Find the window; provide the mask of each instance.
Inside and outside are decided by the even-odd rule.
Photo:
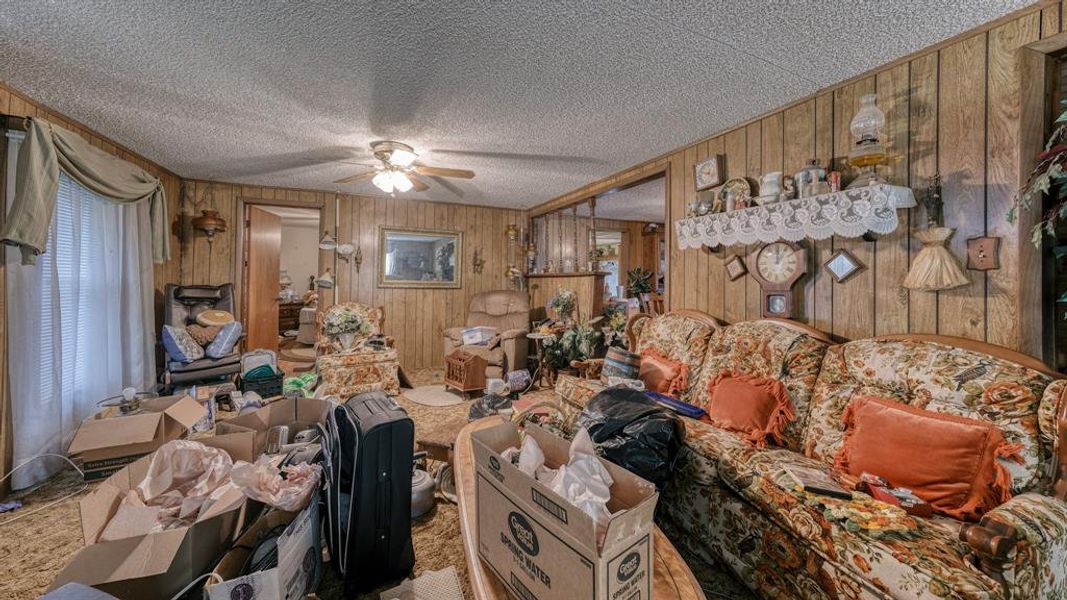
[[[154,382],[155,366],[151,232],[148,203],[122,205],[98,196],[61,172],[59,190],[46,250],[31,267],[19,264],[19,251],[8,251],[6,264],[9,336],[9,369],[11,390],[15,464],[42,453],[63,453],[81,421],[96,412],[98,402],[130,386],[142,391]],[[42,481],[63,463],[50,458],[26,467],[12,475],[13,486],[17,489]],[[9,177],[9,199],[14,190]]]

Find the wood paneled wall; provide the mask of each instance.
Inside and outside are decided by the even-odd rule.
[[[734,254],[749,255],[755,247],[733,247],[714,252],[704,249],[679,250],[673,238],[673,220],[684,216],[686,205],[695,198],[693,165],[712,154],[723,154],[727,177],[753,177],[772,171],[793,172],[815,157],[848,174],[843,161],[852,142],[848,127],[863,94],[875,93],[887,119],[886,134],[898,159],[885,173],[893,184],[912,186],[918,197],[936,172],[942,175],[946,225],[957,229],[950,248],[964,260],[967,238],[984,235],[1001,236],[1001,269],[988,272],[969,271],[970,285],[945,292],[910,292],[900,285],[920,246],[912,232],[926,226],[924,209],[901,210],[901,228],[872,242],[839,238],[808,242],[810,262],[802,287],[798,318],[841,339],[907,332],[939,333],[987,341],[1039,356],[1041,340],[1028,325],[1039,319],[1040,307],[1029,300],[1026,287],[1041,286],[1039,272],[1031,269],[1029,230],[1008,223],[1005,217],[1031,156],[1020,157],[1021,81],[1019,49],[1063,31],[1063,5],[1047,1],[1037,6],[828,89],[793,104],[578,189],[530,210],[532,216],[555,210],[625,183],[665,171],[669,179],[668,233],[669,239],[668,301],[671,308],[697,308],[730,322],[760,318],[759,285],[750,274],[731,283],[724,273],[724,262]],[[835,250],[845,248],[866,265],[864,272],[838,285],[821,267]]]
[[[350,242],[362,249],[363,261],[358,273],[353,263],[335,259],[334,252],[320,253],[320,268],[331,267],[337,284],[332,292],[322,290],[323,305],[346,301],[356,301],[385,307],[387,334],[395,338],[402,365],[409,369],[443,366],[443,329],[464,324],[471,295],[479,292],[508,288],[505,271],[508,264],[509,250],[505,229],[508,224],[522,225],[526,216],[522,211],[394,198],[376,198],[315,191],[275,188],[186,180],[184,184],[196,202],[197,209],[215,207],[230,224],[229,230],[210,243],[202,233],[195,233],[181,248],[177,271],[184,284],[215,284],[237,281],[236,265],[241,250],[237,246],[237,231],[240,226],[239,202],[265,202],[322,209],[320,227],[335,235],[340,243]],[[378,229],[381,225],[392,227],[453,230],[463,232],[462,289],[442,289],[378,288],[377,283]],[[476,249],[485,261],[481,274],[473,273],[472,258]],[[513,260],[522,261],[517,244],[509,253]]]

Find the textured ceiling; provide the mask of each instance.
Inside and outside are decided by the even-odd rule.
[[[1030,3],[1025,0],[808,0],[533,2],[513,0],[469,2],[394,0],[388,2],[144,1],[103,0],[65,2],[5,1],[0,16],[0,79],[184,176],[254,184],[334,190],[332,181],[366,167],[331,163],[335,159],[365,160],[368,141],[393,138],[413,144],[429,165],[471,168],[477,173],[475,180],[433,180],[430,191],[410,197],[525,208],[951,36]],[[351,193],[377,193],[368,182],[340,188]]]
[[[611,192],[599,195],[596,200],[596,217],[605,219],[663,223],[665,219],[665,178],[661,177],[650,181],[618,191]],[[589,215],[588,205],[583,204],[578,206],[578,215],[583,216]]]

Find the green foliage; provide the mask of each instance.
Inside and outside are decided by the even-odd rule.
[[[1063,167],[1067,162],[1067,110],[1064,110],[1055,121],[1057,127],[1050,137],[1043,152],[1038,157],[1039,161],[1031,173],[1025,185],[1016,195],[1013,205],[1006,216],[1009,223],[1013,223],[1018,219],[1020,211],[1031,209],[1035,201],[1040,202],[1043,196],[1049,193],[1053,186],[1062,184],[1067,177]],[[1061,197],[1055,206],[1045,213],[1042,219],[1031,229],[1031,241],[1036,246],[1040,246],[1044,234],[1054,235],[1057,223],[1067,218],[1067,201]],[[1060,104],[1067,108],[1067,100],[1062,100]]]
[[[590,358],[595,351],[602,334],[590,323],[576,323],[565,330],[557,336],[549,338],[544,341],[544,352],[546,364],[553,369],[568,368],[572,360],[584,360]]]
[[[610,304],[605,308],[604,315],[606,324],[601,328],[604,335],[606,343],[610,346],[626,348],[627,344],[625,336],[625,330],[627,322],[627,315],[625,305],[616,303]]]
[[[631,297],[636,297],[640,294],[653,292],[654,288],[652,278],[654,273],[639,266],[627,272],[627,283],[628,295]]]

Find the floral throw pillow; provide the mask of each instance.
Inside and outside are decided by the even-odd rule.
[[[163,345],[169,356],[174,362],[189,363],[204,357],[204,350],[189,333],[185,328],[165,325],[161,336]]]

